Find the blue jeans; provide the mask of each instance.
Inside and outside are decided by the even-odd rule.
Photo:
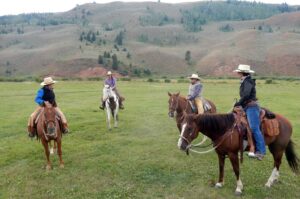
[[[261,132],[260,127],[260,110],[259,106],[249,106],[251,107],[247,107],[245,111],[246,111],[247,118],[255,141],[256,152],[258,152],[264,155],[266,154],[266,150],[265,145],[264,138]]]

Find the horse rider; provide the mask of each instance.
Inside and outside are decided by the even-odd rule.
[[[41,111],[44,106],[52,106],[54,107],[56,112],[60,118],[62,122],[62,128],[63,133],[69,133],[66,117],[57,105],[56,101],[55,100],[55,95],[53,90],[54,88],[54,84],[57,82],[52,79],[52,77],[46,77],[42,83],[40,85],[43,87],[39,89],[35,98],[35,102],[39,105],[38,106],[35,110],[30,116],[28,123],[28,129],[29,135],[33,136],[33,138],[36,134],[36,126],[35,121],[38,115]]]
[[[120,109],[124,109],[123,103],[121,103],[125,100],[124,99],[119,93],[116,87],[117,80],[113,75],[111,71],[108,71],[107,73],[107,77],[104,82],[104,85],[108,85],[116,94],[119,100],[119,103]],[[103,110],[105,106],[105,100],[107,99],[103,99],[103,96],[101,99],[102,102],[100,108],[101,109]]]
[[[203,114],[204,112],[203,104],[202,99],[202,90],[203,86],[200,81],[198,74],[193,74],[189,77],[188,77],[190,80],[189,90],[187,98],[191,103],[193,108],[193,102],[195,103],[196,107],[197,111],[198,109],[198,114]]]
[[[265,144],[263,135],[260,129],[260,107],[257,101],[256,94],[256,83],[254,78],[253,80],[250,74],[256,72],[250,69],[252,68],[248,65],[246,65],[240,64],[236,70],[234,70],[238,75],[241,81],[240,82],[240,97],[239,101],[236,102],[234,106],[242,106],[242,107],[246,113],[248,122],[254,138],[255,142],[255,148],[256,152],[255,153],[250,151],[248,155],[249,157],[256,158],[261,161],[266,153],[266,151]]]

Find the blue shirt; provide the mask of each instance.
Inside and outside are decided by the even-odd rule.
[[[104,84],[107,85],[108,85],[112,88],[114,88],[116,85],[116,78],[112,77],[113,78],[108,78],[106,79]]]
[[[39,89],[35,98],[35,102],[39,105],[43,105],[44,101],[43,99],[42,99],[44,95],[44,91],[42,87],[41,89]]]

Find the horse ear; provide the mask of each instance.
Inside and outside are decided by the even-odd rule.
[[[180,91],[175,95],[178,96],[180,95]]]
[[[168,94],[171,98],[172,94],[169,92],[168,93]]]

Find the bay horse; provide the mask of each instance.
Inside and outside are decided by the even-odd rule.
[[[225,157],[228,156],[231,162],[237,181],[237,186],[235,192],[236,195],[241,195],[243,189],[243,185],[240,177],[240,173],[238,153],[243,145],[241,141],[241,128],[246,128],[237,124],[238,119],[237,114],[233,113],[228,114],[200,114],[202,115],[187,114],[184,116],[184,120],[180,137],[178,141],[178,147],[182,150],[187,151],[192,142],[198,135],[199,131],[211,139],[214,144],[214,147],[219,159],[219,179],[215,186],[217,188],[224,186],[224,169]],[[265,142],[273,156],[274,162],[274,167],[270,177],[265,185],[267,187],[271,187],[274,182],[278,180],[279,176],[279,168],[281,164],[282,157],[284,152],[288,163],[292,171],[297,174],[299,171],[299,160],[295,152],[292,140],[291,141],[292,129],[292,125],[286,118],[278,114],[274,114],[279,123],[279,135],[271,137],[264,135]],[[241,154],[241,161],[242,159],[242,152]]]
[[[169,99],[168,101],[169,105],[169,111],[168,113],[169,117],[174,118],[175,116],[177,126],[179,130],[179,132],[181,132],[181,128],[183,120],[184,120],[183,113],[193,113],[191,105],[188,100],[184,97],[180,96],[180,92],[173,94],[172,95],[169,91],[168,93]],[[216,113],[216,107],[214,103],[212,101],[205,99],[209,104],[211,108],[210,110],[204,112],[207,113]]]
[[[103,93],[105,105],[107,121],[108,129],[111,130],[111,115],[113,116],[114,120],[114,127],[117,128],[118,124],[118,119],[119,103],[119,99],[116,94],[113,90],[112,88],[107,85],[105,85],[103,89]]]
[[[47,161],[46,170],[51,170],[50,154],[49,145],[51,145],[50,141],[54,140],[54,147],[55,149],[57,144],[57,151],[59,158],[60,164],[60,168],[64,168],[64,163],[62,159],[62,136],[61,125],[58,117],[54,107],[52,106],[46,106],[44,107],[43,107],[38,117],[37,122],[37,138],[40,139],[43,145]],[[54,149],[51,149],[51,154],[53,150]]]

